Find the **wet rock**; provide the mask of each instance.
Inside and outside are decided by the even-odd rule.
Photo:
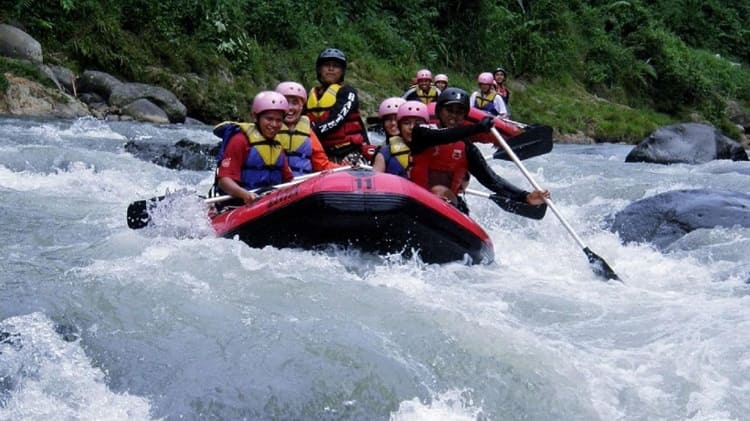
[[[220,144],[203,144],[192,141],[188,139],[183,139],[172,145],[129,141],[125,146],[126,151],[143,160],[162,166],[173,169],[203,171],[212,170],[215,168],[216,158]]]
[[[616,214],[611,230],[617,232],[622,242],[649,242],[661,250],[691,231],[702,228],[729,227],[739,226],[750,227],[750,195],[731,191],[697,189],[695,190],[679,190],[667,192],[632,203]]]
[[[627,156],[624,162],[646,162],[663,164],[682,163],[696,164],[703,163],[716,159],[731,159],[737,161],[748,161],[748,155],[740,143],[723,135],[714,126],[696,123],[684,123],[660,128],[639,144]]]
[[[76,326],[67,324],[56,324],[54,328],[55,332],[61,335],[62,339],[67,342],[73,342],[79,339],[79,332]]]
[[[56,66],[52,65],[54,66],[49,66],[53,74],[60,86],[64,89],[66,93],[73,95],[77,95],[77,90],[74,85],[75,85],[76,76],[71,70],[65,67],[61,66]]]

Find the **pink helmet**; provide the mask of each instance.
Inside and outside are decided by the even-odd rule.
[[[427,79],[432,80],[432,74],[430,70],[426,69],[422,69],[417,72],[416,77],[417,80]]]
[[[483,72],[478,76],[477,80],[479,84],[491,84],[494,82],[494,78],[492,74],[492,73],[487,72]]]
[[[429,119],[429,113],[426,105],[420,101],[405,101],[398,109],[397,120],[399,121],[406,117],[415,117],[422,118],[426,123]]]
[[[447,75],[443,74],[439,74],[435,76],[434,81],[435,82],[444,82],[448,83],[448,79]]]
[[[262,91],[255,96],[252,105],[252,114],[257,117],[257,116],[266,111],[275,110],[281,111],[284,113],[288,112],[289,106],[287,100],[282,94],[272,91]]]
[[[307,101],[307,94],[304,87],[300,84],[296,82],[290,81],[286,81],[278,84],[276,87],[275,91],[285,96],[294,96],[302,98],[303,101]]]
[[[390,97],[381,102],[378,112],[379,117],[382,118],[388,115],[397,114],[400,105],[407,101],[400,97]]]

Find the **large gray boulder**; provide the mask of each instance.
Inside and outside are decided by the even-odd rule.
[[[110,105],[119,107],[123,107],[139,99],[147,99],[161,108],[167,115],[171,123],[183,123],[186,117],[187,109],[173,93],[163,88],[141,83],[125,83],[115,87],[112,92],[109,101]]]
[[[161,124],[165,124],[169,123],[169,119],[166,113],[160,108],[149,100],[140,98],[120,109],[122,114],[132,117],[137,120]]]
[[[716,159],[729,159],[737,161],[748,161],[748,155],[739,142],[725,136],[712,126],[698,123],[684,123],[675,125],[667,126],[658,129],[633,149],[626,157],[625,162],[646,162],[663,164],[682,163],[696,164],[703,163]]]
[[[617,233],[623,242],[650,242],[659,249],[663,249],[686,234],[699,228],[730,227],[738,226],[750,228],[750,195],[731,191],[698,189],[694,190],[679,190],[667,192],[632,203],[616,214],[611,230]]]
[[[38,65],[43,62],[42,49],[40,43],[25,32],[13,26],[5,24],[0,24],[0,55],[16,59],[27,60]]]
[[[77,91],[75,87],[75,81],[76,77],[74,73],[69,69],[65,67],[53,65],[50,68],[55,78],[59,84],[67,93],[73,95],[77,94]]]
[[[85,70],[77,82],[78,93],[95,93],[104,99],[108,100],[114,89],[123,83],[120,80],[104,72],[88,70]]]

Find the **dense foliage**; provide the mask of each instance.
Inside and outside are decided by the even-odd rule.
[[[299,80],[309,86],[316,82],[313,66],[316,54],[326,45],[344,49],[351,62],[348,79],[363,92],[363,108],[372,112],[381,98],[403,92],[415,70],[422,67],[449,74],[453,84],[473,89],[475,74],[501,65],[508,69],[516,90],[512,105],[517,118],[548,123],[563,131],[584,131],[595,137],[622,137],[624,132],[606,132],[624,124],[602,121],[623,118],[610,110],[644,110],[647,127],[696,114],[728,130],[727,100],[750,104],[750,3],[745,0],[587,0],[517,0],[513,1],[383,0],[275,0],[271,2],[239,0],[112,0],[105,2],[90,0],[0,0],[0,21],[19,25],[44,45],[46,61],[67,65],[76,70],[99,69],[127,79],[160,83],[176,91],[194,116],[209,121],[244,117],[251,94],[287,79]],[[596,123],[581,127],[569,122],[584,107]],[[605,99],[610,103],[603,108],[578,106],[577,100]],[[625,130],[625,140],[637,140],[654,127]],[[546,98],[547,108],[536,106],[528,94],[533,91]]]

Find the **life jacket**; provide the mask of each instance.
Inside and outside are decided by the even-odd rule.
[[[302,116],[295,126],[291,131],[285,123],[282,127],[282,130],[278,132],[276,139],[281,145],[284,150],[288,160],[288,164],[292,171],[295,177],[312,172],[312,142],[310,138],[311,130],[310,120],[306,116]]]
[[[385,172],[407,178],[411,163],[411,159],[410,148],[400,136],[394,136],[388,139],[388,144],[379,151],[383,155],[386,165]]]
[[[431,189],[434,185],[442,185],[448,187],[453,193],[458,194],[462,183],[468,173],[468,161],[466,157],[465,145],[464,141],[458,141],[453,143],[431,147],[417,154],[412,154],[412,167],[410,173],[410,177],[411,181],[427,189]]]
[[[215,127],[213,131],[214,135],[221,137],[222,141],[218,155],[218,162],[220,166],[228,142],[236,133],[243,132],[250,146],[247,157],[243,163],[241,171],[240,186],[249,190],[278,184],[282,182],[282,170],[284,158],[284,151],[275,139],[269,140],[265,138],[256,127],[255,124],[249,123],[223,122]],[[221,192],[216,178],[214,185],[216,191]]]
[[[329,156],[342,157],[353,151],[360,151],[362,145],[367,143],[364,133],[364,125],[359,110],[354,110],[349,112],[343,123],[336,128],[327,132],[324,136],[320,136],[320,140],[326,152]],[[332,107],[336,104],[337,94],[341,87],[341,84],[330,84],[319,98],[315,88],[311,89],[306,106],[308,116],[312,123],[321,123],[329,119]]]
[[[508,102],[510,93],[504,86],[501,85],[496,87],[496,93],[502,97],[507,106]]]
[[[490,91],[490,93],[483,97],[481,91],[477,96],[473,105],[475,107],[489,113],[493,115],[499,115],[499,111],[495,109],[494,100],[497,95],[494,91]]]
[[[416,88],[415,93],[419,101],[423,102],[424,104],[428,104],[437,100],[438,92],[434,86],[430,86],[429,90],[425,92],[418,87]]]

